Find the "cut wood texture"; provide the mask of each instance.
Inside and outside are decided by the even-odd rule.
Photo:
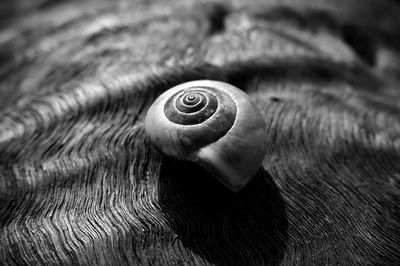
[[[400,5],[395,1],[386,0],[198,1],[66,1],[25,0],[1,2],[0,37],[0,265],[354,265],[400,265]],[[144,118],[149,107],[162,92],[181,83],[201,79],[220,80],[244,90],[260,109],[267,125],[266,139],[268,147],[263,166],[246,187],[237,193],[231,192],[195,163],[177,161],[160,153],[152,147],[144,131]]]

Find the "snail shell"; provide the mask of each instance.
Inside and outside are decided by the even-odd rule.
[[[265,135],[265,123],[263,117],[258,109],[250,99],[247,94],[232,85],[222,82],[207,80],[200,80],[181,84],[170,89],[157,98],[148,111],[145,121],[145,130],[150,140],[155,147],[167,155],[183,160],[189,160],[199,164],[230,189],[236,192],[245,186],[255,174],[261,166],[266,150]]]

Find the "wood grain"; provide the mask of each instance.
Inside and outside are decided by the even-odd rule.
[[[1,19],[0,42],[0,265],[353,265],[400,265],[400,27],[400,8],[396,2],[380,0],[348,1],[194,1],[56,1],[17,1],[3,7],[10,12]],[[157,96],[170,87],[195,79],[212,79],[228,82],[247,92],[261,110],[268,126],[266,138],[269,148],[262,167],[247,187],[237,194],[231,193],[197,165],[174,160],[155,151],[146,138],[143,127],[146,111]]]

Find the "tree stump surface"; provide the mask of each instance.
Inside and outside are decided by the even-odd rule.
[[[19,0],[1,4],[0,35],[0,265],[7,265],[378,265],[400,265],[400,4],[391,0],[329,1],[306,0],[296,1],[71,1]],[[209,79],[227,82],[245,91],[260,109],[266,121],[268,149],[262,167],[248,186],[238,193],[232,193],[197,165],[172,159],[159,153],[150,145],[142,126],[148,108],[163,91],[185,81]]]

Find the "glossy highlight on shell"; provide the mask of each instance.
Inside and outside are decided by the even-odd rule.
[[[167,155],[183,160],[189,160],[197,163],[202,166],[233,191],[237,191],[249,181],[260,167],[266,151],[265,138],[265,125],[263,117],[252,101],[244,92],[229,84],[216,81],[200,80],[181,84],[163,93],[153,104],[148,111],[145,122],[145,129],[150,140],[156,148]]]

